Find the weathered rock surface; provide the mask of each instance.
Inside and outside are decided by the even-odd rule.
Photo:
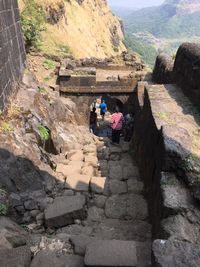
[[[18,266],[23,267],[28,267],[30,266],[31,258],[31,252],[29,248],[25,246],[22,247],[10,249],[1,249],[0,252],[0,266],[9,267],[14,267]]]
[[[85,206],[85,197],[81,195],[76,195],[78,196],[69,196],[56,198],[53,204],[49,205],[45,211],[45,222],[47,226],[51,228],[54,227],[56,228],[71,224],[73,224],[75,219],[84,219],[85,215],[84,204]]]
[[[136,267],[137,265],[136,244],[136,243],[132,241],[104,240],[103,241],[97,240],[99,241],[94,241],[88,245],[86,249],[86,253],[84,261],[85,262],[85,266],[98,266],[96,267],[103,266],[101,267],[106,266],[114,267],[118,266],[129,267]]]
[[[198,267],[200,264],[200,249],[199,245],[184,242],[165,240],[155,240],[153,244],[153,253],[155,261],[155,266],[158,267],[175,267],[173,266],[182,267]]]
[[[28,237],[28,233],[17,224],[8,218],[4,216],[0,216],[0,249],[5,248],[13,248],[21,246],[26,245]]]

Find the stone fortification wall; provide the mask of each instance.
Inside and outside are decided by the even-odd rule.
[[[200,44],[194,43],[183,43],[179,48],[174,62],[172,58],[165,54],[161,54],[157,57],[153,73],[153,81],[159,84],[173,84],[171,83],[177,84],[200,110],[200,50]]]
[[[173,83],[173,70],[174,62],[171,56],[163,53],[159,55],[157,57],[153,73],[153,79],[156,83],[161,84],[168,84]]]
[[[200,107],[200,57],[200,44],[190,43],[183,43],[178,50],[174,66],[174,75],[176,83],[176,84],[180,86],[186,95],[190,97],[193,102],[199,107]]]
[[[180,266],[189,266],[189,262],[194,258],[192,247],[200,242],[199,226],[200,212],[198,202],[200,198],[199,189],[200,184],[198,179],[200,172],[200,155],[199,151],[200,139],[196,131],[199,127],[197,114],[195,110],[191,110],[191,103],[179,88],[174,85],[148,85],[140,83],[137,90],[135,124],[133,141],[141,176],[145,183],[144,192],[148,199],[150,218],[153,228],[153,239],[160,239],[153,242],[153,249],[154,261],[153,266],[175,266],[175,261],[162,251],[166,245],[175,255],[179,255]],[[195,259],[195,264],[200,262],[199,257]],[[182,261],[186,265],[181,265]]]
[[[9,95],[12,93],[20,77],[24,67],[25,57],[25,51],[21,29],[19,12],[17,0],[0,0],[0,64],[0,109],[3,109],[7,103]]]

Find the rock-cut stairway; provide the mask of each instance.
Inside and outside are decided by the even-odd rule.
[[[128,143],[121,141],[120,147],[112,145],[109,139],[100,137],[94,144],[85,145],[82,149],[72,151],[62,158],[57,166],[57,176],[64,187],[61,195],[56,197],[53,203],[49,205],[45,211],[45,222],[47,227],[56,229],[57,235],[67,234],[73,246],[73,254],[69,257],[75,257],[79,256],[79,260],[76,265],[77,257],[73,266],[113,266],[146,267],[151,266],[151,226],[148,222],[148,212],[146,200],[143,196],[143,184],[140,178],[138,169],[130,154],[130,148]],[[38,260],[37,255],[33,261]],[[64,262],[61,256],[60,261]],[[101,124],[105,126],[106,122]]]

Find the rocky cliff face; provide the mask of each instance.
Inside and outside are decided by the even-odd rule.
[[[169,10],[170,12],[174,12],[174,14],[183,15],[188,14],[192,14],[196,12],[200,12],[200,4],[199,0],[168,0],[164,2],[163,6],[164,8]]]
[[[48,50],[56,52],[60,48],[64,49],[69,48],[70,52],[76,57],[80,58],[87,57],[95,57],[102,58],[118,54],[125,50],[125,46],[123,44],[123,34],[122,25],[118,18],[111,13],[106,0],[45,0],[46,1],[38,0],[34,0],[42,7],[45,12],[47,21],[46,25],[46,29],[43,33],[42,40],[43,38],[42,46],[44,50]],[[20,3],[22,10],[24,5],[25,1],[21,0]]]

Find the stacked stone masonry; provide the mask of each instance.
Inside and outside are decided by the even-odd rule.
[[[171,56],[165,54],[161,54],[157,57],[153,73],[153,81],[159,84],[171,84],[173,83],[181,87],[183,91],[200,110],[200,104],[199,106],[200,100],[200,44],[194,43],[183,43],[179,48],[176,55],[175,62]]]
[[[0,64],[1,62],[0,71],[0,109],[3,109],[7,103],[9,95],[12,93],[20,77],[23,70],[26,56],[24,44],[21,29],[19,12],[17,0],[0,0]]]
[[[199,178],[200,151],[199,147],[200,141],[198,132],[199,124],[199,115],[196,109],[192,105],[190,101],[178,87],[174,85],[149,85],[145,83],[140,83],[138,87],[136,106],[135,128],[133,140],[141,177],[144,182],[144,191],[148,200],[150,218],[152,225],[152,233],[154,242],[153,249],[153,266],[199,266],[200,261],[198,256],[194,258],[191,252],[194,246],[198,251],[200,242],[199,227],[200,213],[198,204],[199,198]],[[172,251],[177,255],[181,255],[179,258],[171,257]]]

